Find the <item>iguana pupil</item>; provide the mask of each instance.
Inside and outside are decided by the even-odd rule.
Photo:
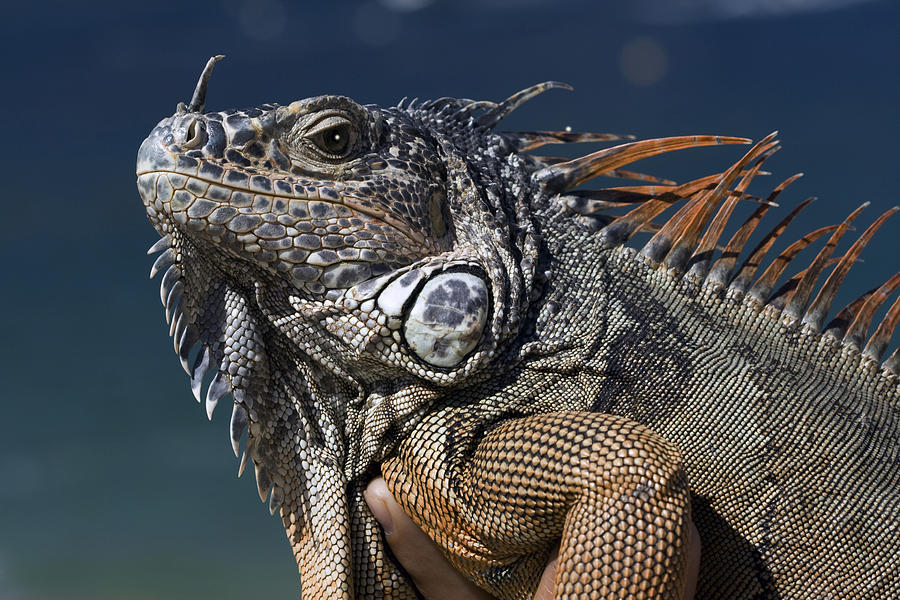
[[[318,140],[325,151],[336,156],[341,156],[347,151],[350,141],[350,126],[346,124],[339,124],[331,127],[323,132],[319,133],[314,139]]]
[[[341,132],[337,127],[328,133],[325,138],[326,142],[326,149],[336,154],[340,154],[346,149],[347,143],[347,137],[341,134]]]

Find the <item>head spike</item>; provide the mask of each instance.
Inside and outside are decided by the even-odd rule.
[[[822,325],[840,285],[862,250],[876,232],[890,216],[897,212],[900,208],[894,207],[880,216],[856,241],[829,276],[803,318],[803,322],[818,330]],[[858,334],[859,340],[856,346],[860,346],[868,328],[868,321],[865,325],[865,330]],[[874,300],[878,293],[869,300]]]
[[[182,334],[179,339],[177,345],[177,353],[184,370],[189,376],[191,373],[191,368],[189,362],[189,355],[193,347],[200,339],[200,335],[199,331],[194,325],[187,323]]]
[[[250,437],[243,451],[239,465],[237,476],[241,477],[249,461],[250,455],[250,449],[254,438]]]
[[[207,390],[206,402],[205,404],[206,410],[209,420],[212,420],[214,410],[219,400],[225,395],[231,391],[231,386],[229,378],[225,371],[218,370],[213,378]]]
[[[605,133],[582,133],[566,131],[535,131],[531,132],[504,132],[499,135],[508,141],[518,153],[531,150],[548,144],[599,142],[630,140],[636,139],[634,135]]]
[[[173,285],[166,298],[165,305],[165,310],[166,320],[171,326],[169,334],[172,337],[175,327],[176,315],[182,314],[180,310],[176,308],[183,295],[185,287],[181,280],[177,280]]]
[[[769,205],[760,205],[754,211],[733,235],[719,258],[714,264],[706,280],[708,284],[724,287],[730,279],[738,257],[750,237],[769,208]]]
[[[514,94],[502,102],[496,105],[477,118],[477,124],[483,127],[490,129],[507,116],[522,104],[534,97],[548,90],[557,88],[564,89],[571,91],[573,89],[570,85],[560,82],[552,81],[548,81],[529,87]]]
[[[609,188],[603,191],[608,193],[623,194],[622,198],[632,198],[643,203],[641,206],[618,218],[604,228],[601,234],[605,243],[612,245],[620,245],[632,237],[637,231],[646,230],[647,224],[672,204],[678,201],[691,196],[702,190],[714,187],[716,182],[725,174],[721,173],[694,180],[678,186],[630,186]]]
[[[889,296],[900,284],[900,272],[879,287],[879,288],[866,299],[847,331],[844,337],[844,343],[860,348],[867,334],[875,313]]]
[[[699,279],[708,276],[710,261],[724,228],[739,200],[738,193],[731,193],[719,209],[697,246],[690,260],[692,264],[687,276],[690,279]]]
[[[230,439],[235,456],[239,458],[240,441],[249,424],[249,416],[246,409],[239,402],[234,402],[233,406],[233,410],[230,423]]]
[[[597,175],[602,176],[650,182],[662,185],[673,186],[678,185],[675,181],[651,175],[623,169],[614,169]]]
[[[691,258],[692,264],[688,277],[699,278],[709,276],[711,257],[726,224],[737,204],[739,198],[744,192],[766,158],[772,154],[774,150],[766,153],[744,177],[735,190],[729,196],[723,204],[699,243]],[[736,239],[732,238],[728,244],[730,251],[726,248],[726,254],[736,260],[750,234],[766,211],[768,207],[758,207],[750,218],[739,230],[743,234]],[[726,279],[730,276],[734,264],[726,256],[724,261],[717,261],[716,266],[720,267],[716,274],[716,278],[711,279],[707,282],[724,285]],[[777,195],[771,194],[767,202],[773,202]]]
[[[255,460],[253,461],[254,467],[255,475],[259,496],[262,502],[266,502],[272,485],[271,479],[266,468]]]
[[[777,281],[783,272],[797,254],[822,236],[837,229],[838,225],[832,225],[813,231],[792,244],[781,253],[769,266],[751,288],[747,295],[763,303],[767,301]]]
[[[838,227],[832,234],[828,241],[813,261],[784,310],[786,316],[792,319],[800,319],[808,303],[816,282],[829,261],[835,248],[854,220],[870,202],[866,202],[850,214]]]
[[[191,386],[192,392],[197,401],[201,402],[202,398],[201,394],[201,390],[203,379],[211,364],[211,352],[208,347],[204,344],[201,348],[196,357],[191,372]]]
[[[691,221],[697,217],[707,198],[713,197],[714,191],[704,190],[696,194],[671,217],[665,224],[644,246],[641,250],[641,254],[657,262],[661,262],[672,247],[672,238],[684,229],[690,227]]]
[[[673,203],[682,198],[674,193],[668,193],[643,203],[638,207],[617,218],[600,232],[601,238],[606,245],[617,246],[624,243]]]
[[[784,307],[795,294],[798,286],[809,270],[809,266],[792,277],[779,288],[772,296],[769,301],[770,305],[779,311],[783,311]]]
[[[874,358],[874,359],[879,360],[886,350],[888,345],[900,319],[900,297],[898,297],[890,308],[865,347],[863,353]],[[900,284],[900,272],[882,287],[879,291],[886,286],[890,285],[892,290]]]
[[[898,273],[869,295],[864,302],[850,325],[847,329],[844,339],[845,344],[851,344],[856,347],[860,348],[868,332],[870,325],[875,313],[889,296],[900,284],[900,273]]]
[[[205,108],[205,101],[208,83],[215,63],[224,58],[224,55],[217,55],[210,58],[207,62],[198,80],[191,100],[187,108],[187,112],[202,112]]]
[[[697,239],[712,215],[713,210],[717,207],[724,193],[717,190],[705,193],[703,199],[697,202],[697,206],[687,220],[685,226],[676,234],[677,236],[666,256],[665,261],[666,267],[683,271],[692,253],[696,248]]]
[[[181,270],[178,265],[170,265],[164,273],[160,285],[160,300],[165,308],[167,305],[167,299],[173,286],[180,281],[181,274]]]
[[[666,186],[672,187],[678,185],[675,181],[643,173],[622,169],[614,169],[609,171],[598,173],[597,176],[603,176],[613,178],[628,179],[649,182],[659,184],[656,188],[662,190]],[[550,157],[529,155],[528,159],[535,161],[541,168],[559,164],[566,162],[571,159],[563,157]]]
[[[714,136],[681,136],[677,137],[644,140],[620,145],[606,149],[557,165],[550,166],[535,172],[531,177],[536,181],[542,183],[549,192],[556,193],[567,191],[601,174],[642,159],[668,152],[687,148],[723,144],[751,143],[745,138]]]
[[[900,374],[900,347],[898,347],[883,364],[881,367],[896,374]]]
[[[683,269],[697,242],[698,237],[712,215],[712,211],[726,195],[729,189],[747,164],[763,155],[775,145],[772,134],[759,142],[726,172],[713,190],[698,195],[685,206],[686,210],[691,204],[697,205],[686,213],[683,223],[674,223],[669,235],[675,238],[666,254],[666,265],[670,268]],[[744,192],[759,169],[761,162],[744,175],[738,187],[740,192]],[[656,236],[662,236],[668,224]]]
[[[457,106],[455,113],[455,118],[468,118],[474,113],[480,111],[490,111],[495,110],[498,106],[496,102],[488,101],[456,100]],[[415,108],[415,103],[418,102],[418,98],[414,98],[409,104],[407,108],[409,110]],[[448,115],[451,114],[450,105],[448,105]],[[461,106],[457,105],[462,102]],[[417,108],[423,108],[421,106]]]
[[[176,263],[177,254],[175,249],[167,247],[165,251],[157,257],[151,268],[149,277],[152,279],[162,269]]]
[[[813,265],[811,265],[795,275],[772,295],[769,302],[771,306],[780,311],[783,311],[786,305],[792,301],[805,277],[808,275]],[[841,259],[833,257],[826,260],[823,267],[826,268],[838,262]]]
[[[177,353],[177,339],[178,341],[187,325],[187,319],[185,316],[184,312],[179,310],[172,319],[169,335],[173,338],[174,351]]]
[[[871,289],[840,310],[834,318],[826,325],[824,333],[832,336],[839,340],[843,338],[850,324],[855,318],[865,303],[877,289]]]
[[[559,197],[560,202],[575,213],[586,216],[596,216],[604,211],[640,203],[653,199],[653,196],[641,194],[632,194],[610,190],[575,190]]]
[[[532,166],[532,162],[535,170],[549,166],[563,163],[569,160],[567,157],[560,157],[537,155],[526,155],[527,166]]]
[[[730,289],[745,293],[750,284],[755,273],[773,244],[798,214],[816,198],[810,196],[796,207],[762,239],[742,265],[735,276],[730,285]],[[788,179],[776,188],[768,198],[772,200],[788,185],[802,175],[798,174]]]
[[[630,193],[643,194],[650,196],[659,197],[667,193],[671,193],[675,194],[680,198],[687,198],[701,190],[714,188],[724,173],[707,176],[679,185],[624,186],[617,186],[603,189],[609,191],[626,192]]]
[[[168,235],[162,237],[158,240],[147,250],[147,254],[150,255],[160,251],[166,249],[170,248],[170,243]]]

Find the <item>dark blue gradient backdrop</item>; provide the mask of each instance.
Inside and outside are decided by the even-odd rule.
[[[280,523],[259,503],[251,474],[238,481],[227,433],[227,406],[208,424],[173,353],[145,249],[158,238],[147,222],[134,183],[134,157],[139,144],[156,122],[189,97],[204,62],[211,54],[226,53],[211,79],[207,107],[217,110],[329,93],[346,94],[364,103],[394,104],[402,97],[453,96],[497,100],[533,83],[553,78],[573,84],[576,92],[551,91],[511,115],[504,129],[563,128],[630,133],[643,137],[700,133],[761,137],[778,128],[785,147],[767,165],[776,174],[751,190],[761,194],[795,171],[807,174],[782,197],[782,213],[808,195],[821,198],[790,230],[794,236],[839,220],[864,200],[874,204],[859,221],[865,226],[898,200],[900,116],[900,4],[888,1],[816,0],[642,0],[631,3],[564,0],[371,0],[364,3],[267,0],[101,2],[25,2],[5,5],[0,23],[2,128],[0,196],[4,225],[0,233],[2,342],[0,346],[0,598],[8,600],[297,598],[298,577]],[[839,303],[882,282],[900,267],[900,218],[893,219],[875,239],[849,277]],[[725,169],[744,149],[731,147],[688,151],[636,167],[681,181]]]

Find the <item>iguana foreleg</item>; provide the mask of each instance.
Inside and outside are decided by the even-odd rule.
[[[400,504],[441,547],[452,564],[489,592],[503,599],[530,599],[553,546],[559,541],[559,566],[555,592],[558,599],[629,597],[634,598],[682,598],[688,536],[689,494],[677,449],[645,427],[621,417],[588,412],[561,412],[508,420],[486,431],[476,423],[446,412],[424,422],[381,467],[388,487]]]

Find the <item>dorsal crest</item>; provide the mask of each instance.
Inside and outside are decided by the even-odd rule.
[[[572,159],[523,154],[532,169],[531,180],[572,212],[589,219],[599,228],[598,234],[608,247],[622,246],[641,230],[654,233],[636,255],[641,259],[681,274],[684,279],[723,291],[725,295],[780,312],[783,320],[821,331],[840,286],[863,249],[885,221],[900,209],[894,206],[878,217],[841,256],[834,257],[838,244],[868,203],[854,210],[842,223],[821,228],[798,238],[757,275],[770,249],[795,217],[815,199],[810,197],[799,204],[752,247],[749,240],[769,208],[777,207],[776,198],[803,173],[786,178],[764,199],[746,193],[750,184],[762,171],[762,164],[780,148],[775,131],[752,146],[748,152],[726,171],[681,184],[623,168],[638,160],[677,150],[701,146],[750,143],[746,138],[706,135],[684,136],[628,142]],[[900,316],[900,297],[896,300],[869,337],[873,315],[900,285],[900,274],[846,306],[823,330],[875,362],[884,359],[883,368],[900,373],[900,350],[884,358]],[[548,144],[621,140],[631,136],[560,131],[502,133],[516,151],[523,152]],[[798,253],[821,238],[827,241],[809,265],[778,288],[778,282]],[[738,201],[753,201],[759,205],[727,242],[721,239]],[[617,186],[598,189],[575,189],[598,176],[634,179],[650,185]],[[653,221],[677,204],[678,209],[660,224]],[[621,216],[606,212],[625,207],[631,209]],[[826,281],[817,289],[817,283],[827,271]],[[741,263],[738,259],[746,251],[750,253]]]
[[[710,135],[692,135],[634,141],[631,135],[547,130],[493,133],[494,127],[524,102],[551,88],[572,89],[559,82],[544,82],[525,89],[500,102],[447,98],[418,103],[401,101],[400,109],[425,111],[449,130],[464,129],[468,135],[496,135],[523,158],[535,186],[593,224],[604,243],[610,247],[622,246],[640,231],[654,234],[641,248],[637,257],[679,273],[687,280],[720,290],[730,297],[781,312],[784,321],[798,323],[820,332],[845,276],[874,234],[898,208],[891,208],[872,223],[845,254],[835,257],[837,246],[867,203],[851,213],[843,222],[801,235],[763,269],[766,255],[794,218],[816,198],[803,200],[753,246],[750,238],[780,194],[803,174],[799,173],[784,180],[764,199],[746,192],[754,178],[767,173],[760,168],[780,147],[775,131],[758,142],[726,171],[679,184],[663,178],[623,168],[641,159],[693,147],[752,143],[747,138]],[[848,305],[823,329],[826,333],[858,349],[871,360],[881,361],[900,318],[900,299],[896,300],[867,340],[870,325],[877,310],[900,285],[900,278],[896,276]],[[625,141],[574,159],[526,153],[552,144]],[[824,237],[825,244],[809,265],[779,287],[779,282],[799,252]],[[758,206],[727,241],[721,239],[739,201],[757,202]],[[595,189],[580,189],[582,185],[600,176],[635,180],[641,184]],[[896,351],[882,363],[889,371],[900,372],[900,354]],[[653,221],[677,205],[677,209],[660,224]],[[827,279],[817,290],[817,283],[827,271]],[[610,212],[629,207],[625,214]],[[738,260],[746,251],[750,252],[742,262]]]

